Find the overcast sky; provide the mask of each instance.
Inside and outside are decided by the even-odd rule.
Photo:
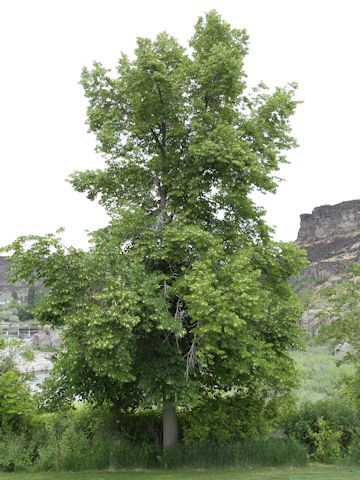
[[[298,231],[300,213],[310,213],[315,206],[359,198],[359,152],[360,78],[359,55],[360,38],[359,15],[360,2],[356,0],[172,0],[1,0],[0,5],[0,219],[0,246],[24,234],[44,234],[66,227],[66,242],[78,246],[86,246],[85,229],[93,230],[107,224],[107,218],[102,209],[83,195],[74,192],[65,180],[72,171],[102,167],[102,160],[94,151],[94,139],[85,126],[86,103],[79,82],[81,69],[97,60],[112,68],[122,52],[132,54],[137,36],[155,37],[158,32],[165,30],[176,37],[184,46],[191,36],[197,17],[213,7],[235,27],[247,29],[250,36],[250,51],[246,64],[249,86],[262,80],[270,86],[283,85],[289,81],[297,81],[300,87],[298,97],[303,100],[292,123],[300,147],[288,154],[289,163],[280,172],[284,180],[275,195],[257,199],[266,209],[268,223],[276,227],[276,238],[280,240],[295,240]]]

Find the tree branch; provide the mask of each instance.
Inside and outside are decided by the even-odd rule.
[[[193,371],[197,365],[201,374],[203,373],[203,368],[196,355],[196,349],[195,344],[193,341],[187,353],[182,357],[186,359],[186,363],[185,378],[187,382],[189,379],[190,373],[192,369]]]

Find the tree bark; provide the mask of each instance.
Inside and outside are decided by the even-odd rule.
[[[165,449],[172,446],[176,445],[178,442],[178,428],[176,408],[174,400],[164,400],[163,419],[163,448]]]

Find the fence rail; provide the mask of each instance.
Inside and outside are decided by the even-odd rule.
[[[7,338],[31,338],[32,336],[40,331],[40,324],[36,322],[21,322],[14,324],[8,324],[0,323],[0,336]]]

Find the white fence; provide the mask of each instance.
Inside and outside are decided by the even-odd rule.
[[[15,323],[0,323],[0,336],[7,338],[29,338],[40,331],[40,324],[37,322],[19,322]]]

